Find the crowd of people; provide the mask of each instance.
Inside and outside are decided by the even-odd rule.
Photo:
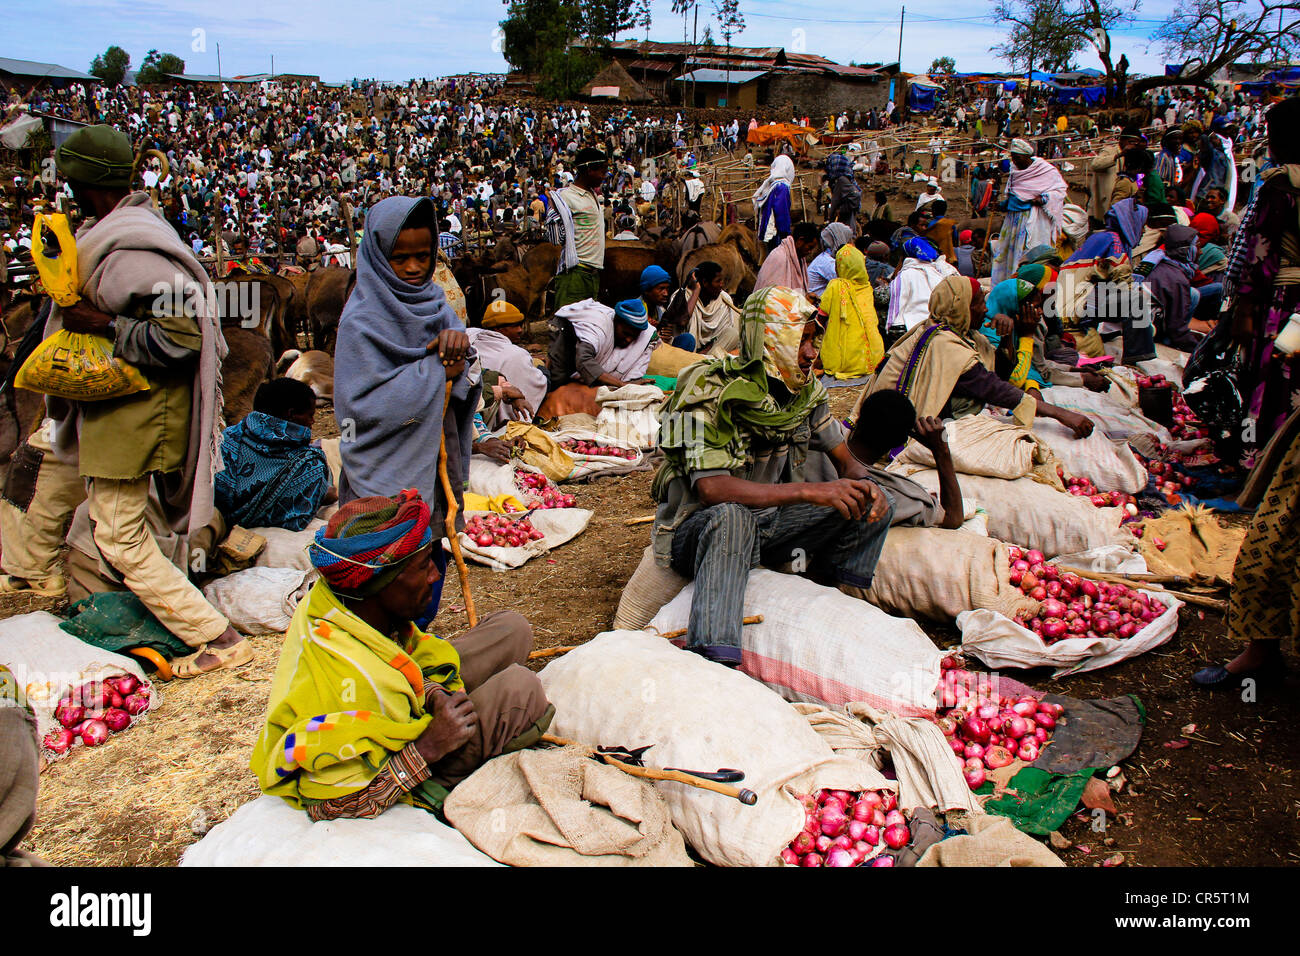
[[[751,293],[740,302],[725,291],[720,263],[703,261],[681,283],[657,265],[611,303],[600,301],[611,197],[629,196],[624,216],[653,217],[657,186],[640,161],[665,152],[689,167],[681,125],[617,113],[597,123],[585,108],[524,109],[483,103],[496,89],[487,80],[454,92],[442,85],[231,92],[113,90],[81,98],[97,123],[70,135],[55,152],[60,181],[87,220],[77,235],[81,301],[41,311],[42,329],[100,335],[149,382],[146,390],[83,402],[49,398],[47,421],[16,453],[0,505],[4,594],[126,590],[191,652],[171,665],[181,679],[250,661],[246,640],[204,597],[185,570],[195,541],[213,545],[235,524],[301,529],[325,506],[338,505],[309,547],[318,578],[292,619],[251,763],[261,786],[318,819],[375,815],[397,801],[433,808],[485,759],[536,743],[555,713],[525,661],[533,639],[526,619],[510,610],[491,612],[453,645],[432,633],[447,565],[440,532],[454,500],[459,511],[472,455],[509,458],[500,426],[538,419],[560,391],[581,406],[600,389],[659,383],[650,365],[669,348],[683,355],[661,413],[651,541],[657,562],[695,581],[685,648],[723,666],[739,666],[744,594],[750,568],[791,564],[829,586],[868,588],[890,526],[960,526],[964,505],[942,422],[998,407],[1024,426],[1046,416],[1084,438],[1095,422],[1042,396],[1051,384],[1106,389],[1104,341],[1120,338],[1125,365],[1154,357],[1157,342],[1187,352],[1207,336],[1229,336],[1241,350],[1239,386],[1249,424],[1235,451],[1262,505],[1243,554],[1228,625],[1248,645],[1238,659],[1195,676],[1210,688],[1277,670],[1279,641],[1300,625],[1294,534],[1300,484],[1297,356],[1273,344],[1300,305],[1300,99],[1283,100],[1265,114],[1271,163],[1240,214],[1233,143],[1259,117],[1222,104],[1207,129],[1190,119],[1154,147],[1137,127],[1091,164],[1087,208],[1071,203],[1063,175],[1030,138],[1012,137],[985,171],[1005,217],[987,256],[973,228],[960,228],[935,182],[900,224],[883,192],[865,217],[854,160],[838,151],[825,164],[830,216],[822,227],[793,215],[794,158],[778,154],[752,197],[757,240],[767,251]],[[256,255],[338,231],[339,199],[362,211],[354,288],[339,322],[333,412],[356,430],[341,446],[337,481],[311,433],[316,395],[292,379],[264,384],[248,417],[221,433],[219,366],[226,348],[215,314],[151,306],[156,281],[209,281],[201,263],[217,206]],[[505,222],[531,220],[560,250],[545,363],[519,345],[525,316],[507,301],[494,301],[466,328],[431,275],[471,209]],[[932,452],[940,478],[939,496],[880,466],[912,436]],[[167,154],[170,176],[131,188],[140,144]],[[1096,310],[1096,289],[1110,282],[1140,289],[1141,309]],[[831,414],[827,382],[860,388],[850,427]],[[81,511],[84,533],[64,576],[63,526]],[[736,143],[739,121],[718,132]]]

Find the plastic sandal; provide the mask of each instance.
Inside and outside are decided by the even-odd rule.
[[[252,661],[253,653],[247,639],[227,648],[215,648],[210,643],[192,655],[172,662],[171,669],[173,678],[190,679],[209,673],[244,665]],[[218,659],[218,665],[205,669],[199,669],[196,664],[197,658],[206,652]]]

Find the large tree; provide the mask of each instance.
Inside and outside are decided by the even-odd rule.
[[[1287,63],[1300,47],[1300,2],[1271,2],[1267,0],[1182,0],[1172,13],[1153,33],[1152,40],[1159,43],[1169,58],[1182,60],[1185,65],[1178,77],[1154,76],[1133,83],[1129,92],[1135,97],[1155,88],[1174,85],[1208,85],[1215,74],[1232,63],[1242,62],[1262,65],[1272,62]]]
[[[161,53],[154,48],[147,53],[136,75],[137,84],[165,84],[170,82],[168,74],[180,74],[185,72],[185,61],[175,54],[169,53]]]
[[[954,58],[948,56],[944,56],[933,59],[928,71],[930,75],[948,75],[956,72],[956,66]]]
[[[619,33],[629,30],[638,25],[642,19],[641,12],[637,9],[636,0],[585,0],[586,31],[589,36],[612,41],[616,40]]]
[[[120,85],[130,65],[130,55],[122,48],[115,45],[110,45],[103,54],[96,56],[92,61],[89,72],[100,79],[107,85],[113,87]]]
[[[1117,65],[1112,59],[1108,31],[1113,27],[1133,17],[1140,7],[1140,0],[1117,0],[1113,3],[1102,0],[994,0],[993,18],[1011,24],[1008,42],[994,49],[1014,66],[1032,61],[1032,68],[1048,72],[1061,72],[1075,69],[1075,56],[1090,46],[1096,53],[1104,70],[1108,90],[1122,91],[1127,61]]]

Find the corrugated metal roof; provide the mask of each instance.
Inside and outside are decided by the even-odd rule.
[[[611,49],[638,52],[645,56],[691,56],[698,52],[699,47],[688,43],[666,43],[655,41],[626,40],[616,42],[609,45]],[[782,47],[752,48],[732,46],[730,50],[733,57],[739,57],[763,59],[773,59],[782,55]]]
[[[36,77],[48,77],[60,79],[73,79],[99,82],[97,77],[55,64],[0,57],[0,72],[8,73],[16,75]]]
[[[730,83],[734,85],[742,85],[766,75],[769,71],[764,70],[750,71],[732,70],[729,74],[727,70],[711,69],[697,69],[676,78],[677,82],[717,83]]]
[[[672,72],[675,68],[673,63],[664,60],[638,59],[625,64],[625,68],[629,70],[635,69],[653,72]]]
[[[725,69],[729,66],[732,70],[745,69],[751,70],[760,68],[769,69],[778,68],[778,59],[764,59],[713,57],[693,57],[686,60],[683,65],[688,68],[703,67],[708,67]]]
[[[192,82],[223,83],[229,84],[234,83],[243,83],[254,82],[251,80],[243,79],[235,77],[223,77],[216,75],[188,74],[167,74],[168,77],[179,80]]]

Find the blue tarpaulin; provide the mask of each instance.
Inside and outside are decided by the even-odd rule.
[[[1088,106],[1096,106],[1103,102],[1105,95],[1105,86],[1092,86],[1088,87],[1063,87],[1053,90],[1052,101],[1056,103],[1062,103],[1080,102]]]
[[[907,107],[914,112],[930,112],[934,110],[940,90],[935,88],[915,84],[909,85]]]

